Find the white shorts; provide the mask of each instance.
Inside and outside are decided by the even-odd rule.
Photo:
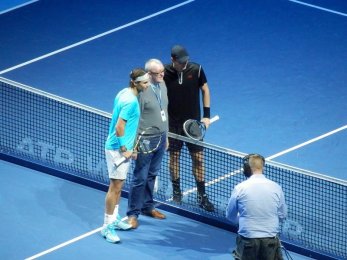
[[[110,180],[111,179],[125,180],[127,178],[127,174],[129,170],[130,166],[130,160],[125,161],[117,167],[115,166],[115,162],[121,158],[122,156],[120,152],[116,150],[109,150],[105,149],[107,167],[109,176]]]

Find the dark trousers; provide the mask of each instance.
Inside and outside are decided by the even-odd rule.
[[[161,143],[157,149],[157,150],[152,153],[148,154],[143,154],[139,153],[135,162],[135,168],[133,174],[129,194],[128,201],[128,205],[127,216],[133,216],[137,217],[142,212],[149,212],[154,209],[153,193],[155,181],[156,177],[159,172],[161,166],[161,162],[166,148],[166,134],[163,134]]]
[[[283,260],[281,250],[281,246],[279,238],[277,236],[272,238],[248,238],[238,235],[236,241],[237,246],[233,253],[234,259],[241,260]]]

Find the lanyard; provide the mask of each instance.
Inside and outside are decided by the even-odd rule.
[[[151,87],[154,93],[159,104],[161,110],[162,110],[161,93],[160,85],[159,84],[155,86],[156,85],[151,84]],[[157,88],[159,91],[159,96],[156,90]]]

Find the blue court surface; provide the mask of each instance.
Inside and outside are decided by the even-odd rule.
[[[211,0],[181,1],[176,0],[164,1],[151,0],[147,1],[67,1],[41,0],[0,15],[1,33],[0,72],[1,76],[111,113],[113,98],[119,90],[128,84],[128,74],[132,68],[142,66],[146,60],[153,57],[161,59],[165,63],[169,62],[171,46],[178,43],[186,46],[192,60],[202,64],[207,76],[212,95],[212,114],[219,114],[221,119],[208,132],[205,141],[246,153],[257,152],[269,157],[292,148],[296,148],[272,159],[282,163],[342,179],[347,179],[347,168],[343,156],[347,146],[346,132],[347,90],[345,86],[347,61],[347,2],[343,0],[337,1],[308,1],[306,5],[298,1],[234,1],[224,0],[216,2]],[[312,140],[326,134],[322,139]],[[330,132],[339,129],[335,134]]]
[[[135,67],[143,67],[146,59],[157,58],[168,64],[172,44],[182,44],[187,48],[192,61],[201,63],[206,73],[212,96],[212,114],[218,114],[221,119],[209,127],[205,142],[245,153],[260,153],[271,160],[347,181],[347,165],[345,161],[347,138],[347,3],[343,0],[328,1],[320,0],[295,1],[291,0],[238,1],[234,0],[144,1],[51,0],[25,1],[13,1],[0,2],[0,76],[111,113],[114,95],[129,83],[129,71]],[[102,222],[105,193],[86,187],[1,161],[0,168],[2,179],[0,205],[2,214],[1,237],[0,259],[21,259],[32,256],[98,228]],[[140,230],[121,233],[122,245],[111,245],[102,240],[98,232],[46,255],[42,259],[120,259],[140,257],[147,259],[229,259],[234,243],[235,234],[167,212],[168,219],[162,222],[142,217]],[[293,253],[294,259],[306,259]]]
[[[235,234],[228,231],[207,225],[166,211],[167,220],[156,220],[143,216],[139,217],[140,225],[137,230],[117,232],[121,239],[121,244],[111,244],[105,241],[98,231],[103,222],[103,214],[105,193],[100,191],[13,164],[8,162],[0,161],[2,183],[0,193],[1,224],[0,229],[2,235],[0,239],[1,244],[0,259],[23,259],[35,256],[45,259],[186,259],[230,259],[232,250],[235,245]],[[122,199],[120,213],[124,215],[127,203],[126,199]],[[293,259],[310,259],[303,256],[290,252]]]

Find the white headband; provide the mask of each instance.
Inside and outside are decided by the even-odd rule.
[[[149,80],[149,76],[147,72],[146,74],[143,75],[138,77],[134,80],[136,82]]]

